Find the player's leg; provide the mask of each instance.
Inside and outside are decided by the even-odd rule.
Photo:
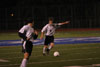
[[[23,45],[23,49],[22,49],[24,53],[24,57],[20,66],[21,67],[26,67],[27,62],[30,56],[31,56],[32,50],[32,46],[33,48],[32,42],[28,41],[24,41]]]
[[[43,50],[43,54],[45,57],[46,54],[46,50],[47,52],[49,42],[48,37],[47,35],[45,38]]]
[[[49,39],[50,44],[47,50],[47,54],[49,54],[49,52],[54,46],[54,36],[51,36]]]
[[[47,45],[44,45],[43,50],[43,55],[45,56],[46,55],[46,51],[48,47]]]
[[[54,46],[54,36],[51,36],[50,41],[50,43],[49,50],[53,48]]]
[[[50,50],[54,47],[54,43],[50,43],[50,45],[48,49]]]
[[[50,50],[54,47],[54,43],[50,43],[50,44],[46,51],[47,51],[47,55],[49,55]]]
[[[27,62],[29,58],[29,53],[25,52],[27,53],[24,53],[24,57],[20,66],[21,67],[26,67]]]

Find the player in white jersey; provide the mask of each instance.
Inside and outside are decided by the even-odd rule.
[[[43,50],[43,55],[46,56],[44,55],[49,54],[50,49],[52,49],[54,45],[54,35],[56,28],[57,28],[62,25],[67,24],[70,22],[68,21],[60,23],[55,23],[54,25],[53,20],[53,18],[49,18],[49,23],[43,27],[43,30],[42,28],[40,39],[43,39],[45,33],[45,38]],[[49,48],[48,46],[49,43]]]
[[[32,47],[33,47],[32,43],[38,36],[38,35],[37,31],[33,30],[35,29],[31,27],[33,27],[33,19],[28,19],[25,21],[27,24],[28,25],[24,25],[19,31],[19,35],[22,39],[22,45],[23,43],[22,48],[22,52],[24,52],[24,57],[20,66],[21,67],[26,67],[27,62],[29,58],[31,55],[32,51]]]

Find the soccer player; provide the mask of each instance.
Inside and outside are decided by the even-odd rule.
[[[36,30],[33,29],[35,28],[32,28],[34,24],[33,19],[29,19],[31,18],[28,19],[25,21],[27,25],[24,25],[19,31],[19,37],[23,38],[22,39],[22,45],[23,43],[22,48],[22,52],[24,52],[24,57],[20,66],[21,67],[26,67],[27,63],[28,60],[31,55],[32,51],[32,47],[33,47],[32,43],[38,36],[38,34]]]
[[[43,50],[43,54],[45,57],[46,53],[48,55],[50,50],[53,48],[54,44],[54,35],[56,28],[57,28],[62,25],[67,24],[70,22],[68,21],[60,23],[53,23],[53,18],[49,18],[49,23],[43,27],[43,30],[42,28],[40,39],[43,39],[45,33],[45,38]],[[49,48],[48,46],[49,43]]]

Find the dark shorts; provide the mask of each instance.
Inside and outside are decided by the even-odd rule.
[[[45,39],[44,45],[47,45],[51,43],[54,43],[54,36],[46,36]]]
[[[29,57],[31,55],[33,46],[31,41],[23,41],[22,50],[22,52],[27,53],[25,52],[29,53]]]

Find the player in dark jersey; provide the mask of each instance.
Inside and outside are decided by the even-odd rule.
[[[22,48],[23,53],[24,51],[24,57],[20,66],[21,67],[26,67],[27,62],[29,58],[31,55],[33,46],[32,42],[38,37],[38,35],[37,31],[33,30],[35,29],[31,27],[33,27],[33,19],[28,19],[25,21],[27,25],[24,25],[19,31],[19,37],[23,38],[22,39],[22,45],[23,43]]]
[[[49,54],[49,51],[53,48],[54,44],[54,35],[56,28],[57,28],[62,25],[67,24],[70,22],[68,21],[60,23],[53,23],[53,18],[49,18],[49,23],[43,27],[42,32],[41,30],[41,35],[40,40],[41,38],[42,40],[45,33],[45,38],[43,50],[43,55],[46,55],[46,53]],[[48,46],[49,43],[49,48]]]

